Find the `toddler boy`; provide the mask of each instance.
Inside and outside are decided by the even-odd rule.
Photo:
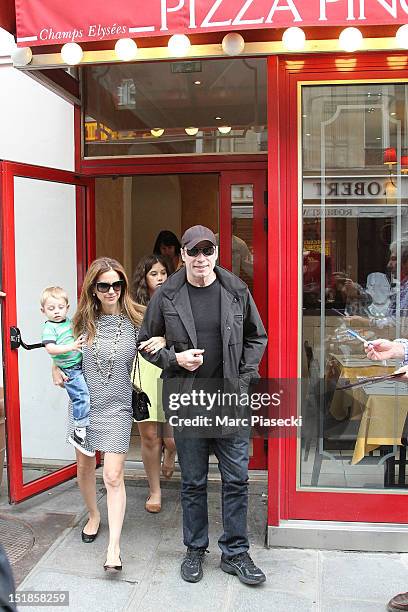
[[[67,293],[60,287],[47,287],[43,292],[41,298],[41,310],[45,315],[47,320],[44,324],[42,336],[42,343],[54,362],[68,377],[64,384],[73,406],[74,432],[67,440],[86,455],[95,456],[94,451],[86,450],[86,429],[89,424],[90,401],[88,388],[85,381],[82,370],[82,355],[81,348],[84,342],[82,334],[75,341],[71,322],[67,315],[69,304]]]

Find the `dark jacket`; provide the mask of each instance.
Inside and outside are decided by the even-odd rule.
[[[229,271],[219,266],[215,266],[215,272],[221,284],[221,327],[223,350],[223,368],[224,380],[238,383],[240,392],[246,392],[252,378],[258,378],[258,368],[267,343],[267,335],[253,299],[246,284]],[[165,336],[167,345],[155,355],[142,353],[146,359],[163,369],[161,377],[165,379],[179,379],[178,392],[190,392],[196,374],[178,366],[175,354],[191,348],[198,348],[196,331],[188,293],[185,267],[181,269],[169,277],[165,284],[156,291],[149,303],[139,336],[139,341],[143,341],[153,336]]]

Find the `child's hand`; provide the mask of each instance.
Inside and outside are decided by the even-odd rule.
[[[83,347],[85,343],[85,340],[83,334],[81,334],[75,341],[73,344],[73,350],[78,350],[78,351],[82,350]]]

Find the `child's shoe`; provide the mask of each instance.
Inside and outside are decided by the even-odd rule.
[[[72,436],[69,436],[68,441],[79,450],[84,454],[91,457],[95,456],[95,451],[90,450],[86,449],[86,427],[80,428],[75,428]]]

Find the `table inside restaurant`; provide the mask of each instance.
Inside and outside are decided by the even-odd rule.
[[[345,390],[337,388],[348,381],[352,382],[364,377],[381,376],[391,373],[399,366],[399,362],[395,360],[388,360],[385,366],[382,362],[371,362],[366,357],[337,355],[331,354],[330,359],[331,375],[338,371],[337,387],[334,393],[329,410],[333,417],[340,421],[348,418],[360,421],[351,464],[356,464],[372,451],[381,446],[392,446],[401,444],[401,436],[408,411],[408,384],[404,382],[390,381],[383,381],[364,385]]]

